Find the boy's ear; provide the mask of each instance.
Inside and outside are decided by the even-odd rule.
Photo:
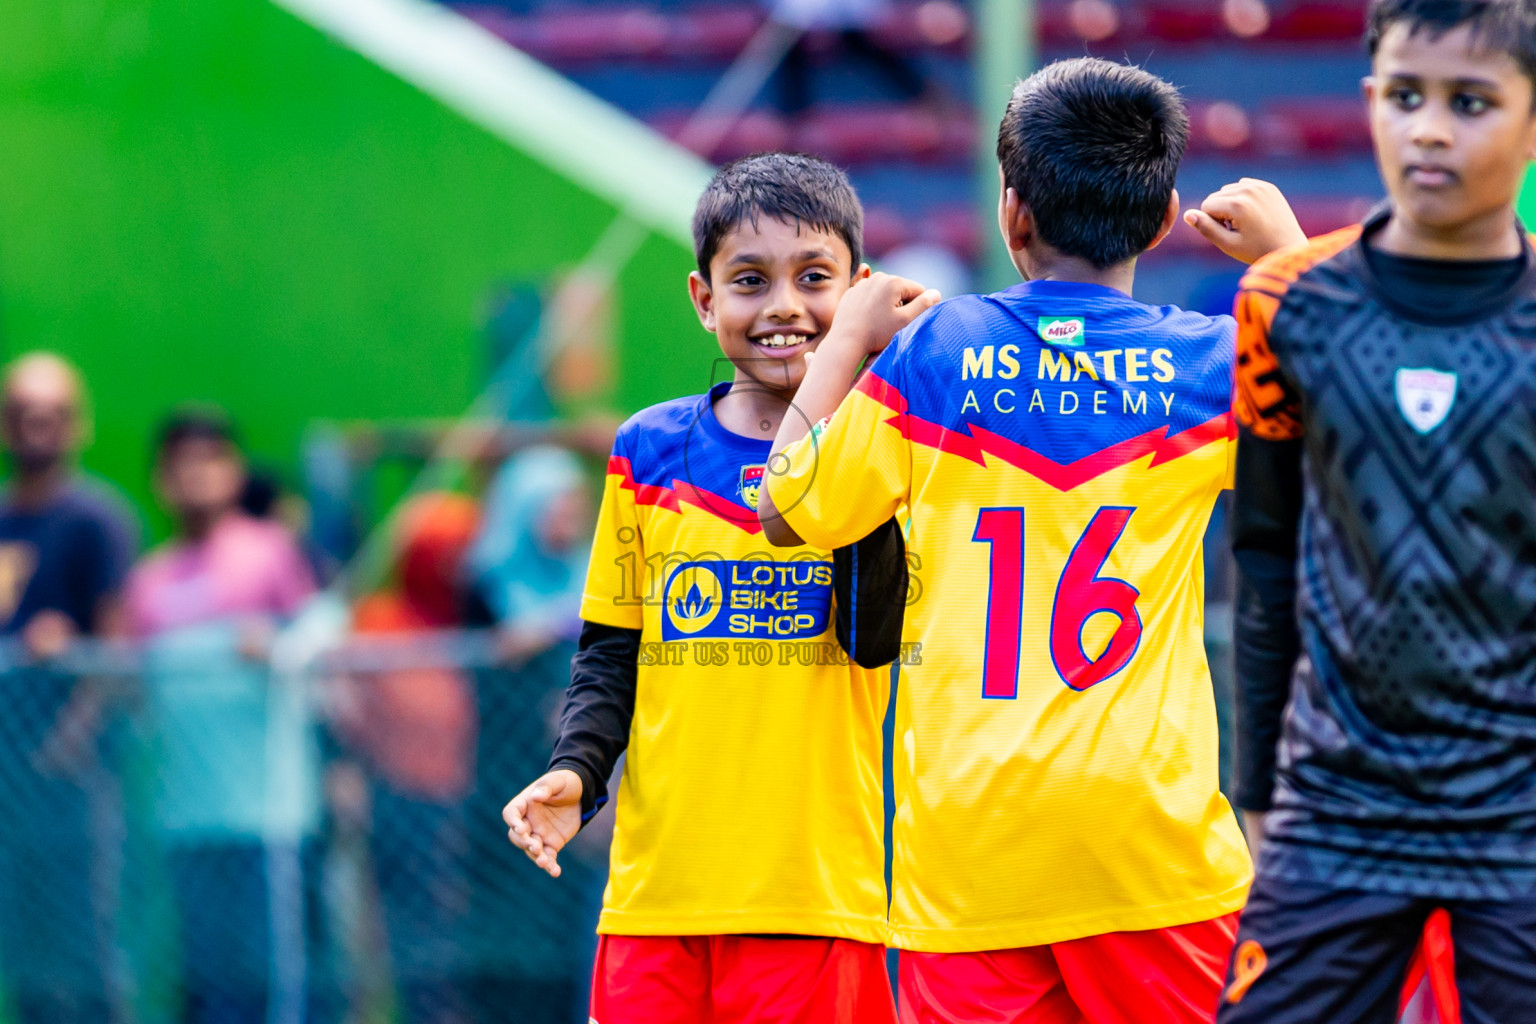
[[[872,275],[872,269],[868,263],[861,263],[854,273],[852,278],[856,282],[862,280],[866,280]]]
[[[1000,197],[999,216],[999,226],[1005,243],[1010,251],[1022,252],[1032,239],[1034,232],[1032,213],[1013,187],[1005,187]]]
[[[1180,218],[1180,199],[1179,194],[1175,188],[1171,193],[1168,206],[1165,210],[1164,217],[1158,231],[1151,242],[1144,251],[1149,251],[1156,248],[1168,235]]]
[[[704,329],[712,333],[717,331],[717,323],[711,285],[697,270],[689,273],[689,294],[697,315]]]
[[[1368,106],[1374,102],[1376,94],[1376,82],[1374,76],[1366,76],[1361,79],[1361,94]]]

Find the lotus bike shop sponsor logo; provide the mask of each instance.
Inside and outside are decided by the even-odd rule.
[[[830,619],[833,574],[831,561],[718,560],[686,562],[671,571],[663,591],[662,641],[705,638],[766,640],[815,638],[825,633]]]
[[[665,624],[670,632],[691,635],[706,629],[714,622],[724,604],[723,585],[714,568],[707,563],[688,563],[674,572],[665,589]]]

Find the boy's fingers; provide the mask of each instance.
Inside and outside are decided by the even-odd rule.
[[[536,863],[553,878],[559,878],[562,870],[556,859],[555,855],[551,853]]]
[[[914,313],[919,313],[928,309],[943,299],[941,295],[937,290],[929,288],[924,290],[908,302],[908,307],[912,309]]]
[[[1204,210],[1191,210],[1186,213],[1185,222],[1195,229],[1208,240],[1219,246],[1229,241],[1234,233]]]
[[[907,279],[893,276],[889,278],[899,294],[899,304],[910,304],[926,291],[924,286],[917,282]]]
[[[1252,209],[1251,204],[1243,197],[1217,194],[1210,197],[1201,204],[1200,211],[1218,220],[1231,221],[1236,220]]]

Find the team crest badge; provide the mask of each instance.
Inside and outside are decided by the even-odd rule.
[[[1457,374],[1426,368],[1398,368],[1395,377],[1395,390],[1398,406],[1408,423],[1420,434],[1428,434],[1445,420],[1453,405],[1457,388]]]
[[[759,493],[765,469],[764,465],[742,466],[740,473],[738,493],[745,504],[755,511],[758,507]]]

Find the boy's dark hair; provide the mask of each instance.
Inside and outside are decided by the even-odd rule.
[[[999,128],[997,154],[1007,188],[1012,187],[1032,213],[1039,237],[1054,249],[1103,269],[1136,257],[1152,243],[1162,225],[1188,135],[1188,116],[1175,87],[1139,68],[1094,58],[1079,58],[1052,63],[1016,85]]]
[[[1490,51],[1508,53],[1526,76],[1536,83],[1536,3],[1531,0],[1372,0],[1367,17],[1366,45],[1370,55],[1374,57],[1387,30],[1397,23],[1407,24],[1410,35],[1426,30],[1433,39],[1464,25],[1470,26],[1473,41]]]
[[[724,238],[746,221],[754,225],[765,216],[798,226],[803,225],[840,236],[850,249],[853,270],[857,271],[862,259],[863,208],[848,178],[840,169],[820,159],[800,154],[768,153],[749,156],[728,163],[717,171],[698,202],[692,224],[695,253],[700,273],[709,281],[710,263]]]
[[[225,413],[216,407],[202,406],[186,406],[174,410],[161,423],[157,431],[154,452],[157,460],[163,461],[170,457],[182,443],[192,440],[205,440],[221,442],[238,449],[238,439],[233,424]]]

